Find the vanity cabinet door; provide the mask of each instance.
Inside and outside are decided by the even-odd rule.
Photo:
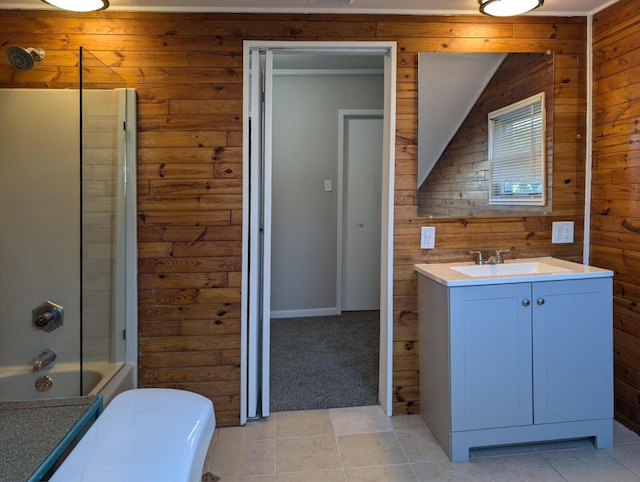
[[[531,307],[525,300],[531,299],[531,283],[516,283],[512,284],[481,286],[459,287],[450,289],[450,333],[451,431],[460,431],[526,425],[532,424],[532,356]]]
[[[532,283],[533,324],[534,410],[534,424],[610,418],[613,414],[613,398],[612,375],[613,368],[612,311],[612,278],[595,278],[591,279]]]

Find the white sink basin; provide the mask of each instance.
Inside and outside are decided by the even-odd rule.
[[[479,277],[523,275],[563,273],[570,272],[571,270],[541,262],[526,262],[522,263],[502,264],[492,264],[465,266],[452,266],[451,269],[468,276],[475,278]]]
[[[420,274],[428,277],[443,285],[452,287],[543,281],[555,281],[581,278],[610,277],[614,274],[611,271],[550,257],[509,259],[502,264],[492,265],[476,265],[471,262],[440,263],[415,265],[416,271]]]

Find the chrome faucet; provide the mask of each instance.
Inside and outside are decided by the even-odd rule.
[[[46,348],[38,355],[34,361],[33,366],[33,371],[39,371],[48,366],[54,362],[56,358],[56,352],[52,349]]]
[[[485,261],[485,264],[503,264],[504,260],[503,260],[501,252],[497,250],[489,256]]]
[[[482,251],[478,250],[472,250],[468,252],[470,253],[469,254],[477,255],[476,256],[475,264],[481,265],[485,263],[484,262]]]
[[[485,264],[503,264],[504,262],[502,255],[502,253],[509,252],[511,249],[505,249],[503,250],[496,250],[486,259],[483,258],[482,250],[475,250],[469,251],[469,255],[470,254],[476,255],[475,263],[480,265]]]

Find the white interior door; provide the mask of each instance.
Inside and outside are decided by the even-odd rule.
[[[264,102],[263,109],[264,113],[263,166],[263,211],[262,216],[263,220],[262,279],[262,288],[261,359],[261,415],[266,418],[270,412],[269,404],[270,392],[270,330],[271,308],[271,268],[272,198],[272,149],[273,127],[272,123],[273,111],[273,54],[270,50],[265,55],[264,82]]]
[[[260,214],[262,193],[261,181],[262,175],[262,100],[261,65],[260,52],[254,50],[251,54],[250,105],[250,143],[249,170],[250,180],[249,209],[249,260],[258,260],[261,255],[261,218]],[[247,270],[249,274],[248,287],[247,291],[251,294],[252,302],[248,304],[247,349],[247,417],[254,418],[258,415],[259,387],[259,343],[260,339],[258,330],[260,314],[260,304],[252,301],[261,291],[261,263],[252,262]]]
[[[271,150],[272,74],[272,53],[255,50],[251,52],[250,107],[250,133],[249,177],[249,236],[248,291],[250,299],[248,304],[247,323],[247,418],[269,415],[270,324],[271,230],[271,191],[272,165]]]
[[[339,268],[342,278],[341,307],[343,311],[378,310],[380,306],[380,268],[382,160],[383,112],[376,110],[346,111],[340,111],[340,142],[341,148],[343,216],[342,249],[342,262]]]

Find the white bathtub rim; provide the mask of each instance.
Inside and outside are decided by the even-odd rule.
[[[103,407],[107,406],[115,396],[122,392],[136,388],[135,365],[131,363],[122,363],[113,372],[109,378],[103,378],[99,384],[88,394],[91,395],[101,394],[103,398]]]
[[[102,394],[105,406],[109,403],[112,398],[122,391],[135,388],[134,365],[130,363],[119,363],[97,362],[86,362],[82,365],[85,372],[92,372],[100,375],[100,380],[87,394],[94,395]],[[61,373],[79,372],[79,367],[77,363],[60,363],[36,372],[29,366],[20,366],[0,367],[0,379],[4,379],[16,376],[25,376],[29,377],[37,375],[41,376],[49,374],[54,375]]]
[[[52,373],[80,371],[78,363],[54,363],[54,364],[41,370],[34,372],[33,368],[29,365],[7,366],[0,367],[0,378],[3,378],[15,375],[34,373],[39,373],[43,374]],[[121,368],[124,363],[112,363],[101,361],[103,362],[86,362],[82,365],[85,371],[92,371],[100,373],[103,378],[112,376]]]

